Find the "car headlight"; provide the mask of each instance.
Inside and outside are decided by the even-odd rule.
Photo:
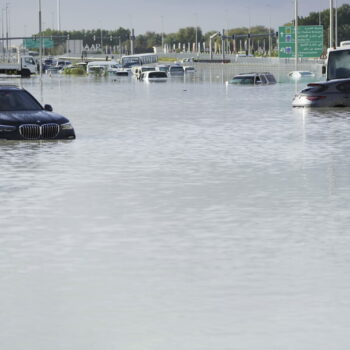
[[[73,125],[72,127],[71,123],[67,122],[69,123],[61,124],[61,130],[71,130],[73,129]]]
[[[0,125],[0,132],[12,132],[16,130],[16,126],[4,125]]]

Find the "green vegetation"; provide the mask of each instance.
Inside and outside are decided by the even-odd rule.
[[[169,62],[175,62],[176,60],[176,58],[172,57],[162,57],[158,60],[161,62],[166,62],[164,63]]]
[[[86,73],[85,69],[81,67],[73,67],[75,66],[71,67],[64,68],[63,73],[69,75],[85,75]]]
[[[298,25],[317,25],[321,23],[324,27],[324,48],[329,47],[329,22],[330,16],[329,9],[328,9],[321,12],[322,13],[316,12],[310,12],[309,16],[303,17],[298,18]],[[337,12],[338,32],[338,41],[350,40],[350,5],[345,4],[338,8]]]

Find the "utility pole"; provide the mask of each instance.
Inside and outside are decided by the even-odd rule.
[[[330,0],[330,13],[329,36],[329,47],[332,48],[334,47],[334,33],[333,35],[334,29],[334,22],[333,5],[333,0]]]
[[[297,69],[298,67],[298,0],[295,0],[295,70],[299,70]]]
[[[59,32],[61,29],[61,25],[60,10],[60,0],[57,0],[57,28]]]
[[[337,2],[338,1],[334,0],[335,10],[335,42],[334,44],[336,48],[338,45],[338,15]]]
[[[42,23],[41,4],[41,0],[39,0],[39,41],[40,39],[39,48],[39,55],[40,59],[39,63],[40,79],[42,78],[42,44]]]
[[[8,32],[8,3],[6,2],[5,12],[6,20],[6,53],[7,59],[9,58],[8,53],[9,55],[9,49]]]
[[[225,35],[225,31],[223,28],[222,33],[222,38],[221,36],[222,45],[221,50],[222,48],[222,63],[224,63],[225,57],[225,37],[224,39]]]
[[[134,53],[134,39],[135,41],[134,29],[131,29],[130,44],[130,52],[131,50],[130,54],[133,55]]]
[[[162,15],[161,17],[161,41],[162,49],[162,53],[164,53],[164,27],[163,29],[164,25],[164,19]]]
[[[1,35],[2,39],[2,48],[3,60],[5,56],[4,36],[4,11],[5,11],[3,7],[2,9],[2,31]]]
[[[319,14],[319,25],[321,25],[321,0],[320,1]]]

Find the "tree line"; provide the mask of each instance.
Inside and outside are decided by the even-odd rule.
[[[53,54],[61,47],[63,47],[67,38],[74,40],[83,40],[83,46],[89,46],[112,47],[118,50],[129,47],[131,31],[128,29],[120,27],[115,30],[94,29],[90,30],[60,31],[47,29],[40,34],[46,37],[52,37],[54,44]],[[186,27],[178,30],[177,32],[168,34],[149,31],[143,34],[136,35],[134,43],[134,50],[136,53],[141,52],[151,52],[155,46],[167,45],[171,47],[180,43],[184,44],[197,42],[204,43],[207,48],[209,45],[209,37],[218,31],[210,31],[204,34],[200,27]],[[329,45],[329,8],[321,12],[312,12],[307,16],[298,18],[299,25],[317,25],[322,24],[324,28],[324,46],[326,49]],[[266,33],[266,36],[260,36],[259,39],[251,39],[252,48],[256,47],[258,42],[268,43],[269,34],[274,33],[274,30],[261,25],[249,28],[244,27],[229,29],[224,34],[228,36],[244,34],[261,34]],[[350,5],[345,4],[337,9],[338,37],[338,41],[346,40],[350,40]],[[277,36],[272,37],[272,47],[277,47]],[[215,40],[218,45],[220,45],[221,40],[219,36]],[[292,20],[284,25],[293,25],[294,21]],[[246,45],[246,42],[242,44]]]

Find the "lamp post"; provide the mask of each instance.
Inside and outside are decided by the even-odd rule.
[[[195,32],[195,48],[194,52],[198,54],[198,13],[193,13],[193,15],[195,19],[195,28],[194,26]]]
[[[3,7],[2,9],[2,31],[1,35],[2,39],[2,50],[3,60],[5,57],[5,53],[4,38],[4,13],[5,9]]]
[[[334,0],[335,10],[335,40],[334,44],[336,48],[338,45],[338,15],[337,2],[338,1]]]
[[[42,77],[42,25],[41,4],[41,0],[39,0],[39,41],[40,39],[39,46],[39,55],[40,59],[39,64],[40,80]]]
[[[6,2],[5,12],[6,20],[6,54],[8,60],[9,58],[9,44],[8,35],[9,37],[8,30],[8,3]]]
[[[268,55],[271,56],[272,37],[271,34],[271,5],[269,4],[265,6],[269,7],[268,8],[269,16],[269,27],[268,44]]]
[[[334,33],[333,35],[334,24],[333,19],[334,21],[333,8],[333,0],[330,0],[330,20],[329,29],[329,46],[331,49],[334,45]]]
[[[60,0],[57,0],[57,28],[59,32],[61,29],[61,25],[60,10]]]
[[[248,5],[248,11],[249,21],[248,38],[247,42],[248,44],[248,56],[250,56],[251,52],[251,34],[250,36],[251,32],[251,18],[250,5]]]
[[[162,53],[164,53],[164,27],[163,29],[164,25],[164,18],[165,17],[161,16],[161,41],[162,49]]]
[[[295,0],[295,70],[297,70],[298,64],[298,0]]]

